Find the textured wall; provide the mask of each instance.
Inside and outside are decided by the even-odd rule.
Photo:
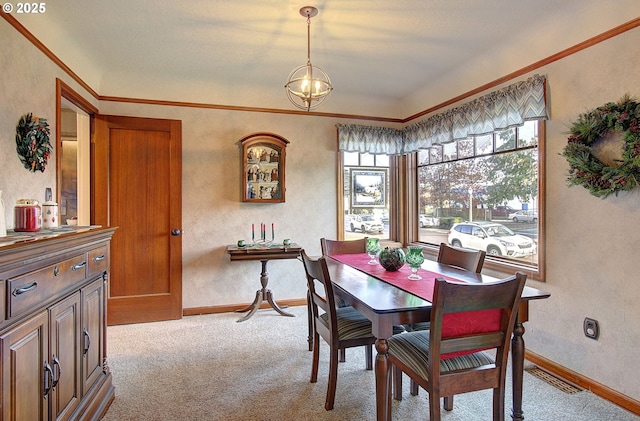
[[[55,153],[51,156],[44,172],[33,173],[24,168],[16,153],[15,129],[20,117],[29,112],[47,119],[50,126],[52,146],[55,142],[55,131],[56,77],[61,79],[94,105],[98,102],[89,95],[4,20],[0,18],[0,38],[2,42],[0,49],[0,188],[3,192],[3,199],[5,204],[7,228],[14,228],[13,206],[18,198],[32,198],[44,202],[45,187],[51,187],[55,194],[56,184]]]
[[[636,374],[640,369],[637,351],[640,347],[640,331],[634,322],[640,319],[640,290],[637,261],[640,244],[640,190],[603,200],[590,195],[587,190],[579,186],[568,188],[565,183],[567,163],[559,154],[566,143],[566,133],[578,114],[612,101],[618,101],[626,92],[640,99],[640,28],[631,31],[548,66],[540,72],[548,76],[548,97],[552,119],[547,123],[547,170],[546,209],[547,283],[539,286],[552,294],[551,299],[533,305],[527,336],[527,344],[533,351],[636,399],[640,399],[640,379]],[[598,341],[586,338],[581,329],[585,315],[600,321],[601,334]]]
[[[536,71],[547,76],[551,118],[547,125],[547,175],[546,220],[547,276],[546,283],[529,282],[552,293],[551,299],[532,304],[525,340],[531,350],[636,399],[640,399],[640,362],[636,357],[640,336],[634,324],[640,317],[640,285],[637,281],[637,251],[640,247],[640,191],[603,200],[591,196],[581,187],[568,188],[565,182],[566,162],[558,155],[566,141],[566,131],[578,114],[619,98],[627,92],[640,98],[640,29],[636,29]],[[319,253],[320,236],[336,237],[336,175],[335,124],[348,121],[327,118],[125,104],[105,102],[97,104],[101,113],[181,119],[183,128],[183,272],[184,308],[250,302],[258,289],[259,262],[230,262],[224,251],[225,245],[250,236],[250,223],[275,222],[278,239],[288,237],[301,244],[312,253]],[[4,41],[0,53],[0,187],[8,204],[27,195],[43,200],[44,187],[54,184],[54,171],[32,175],[22,168],[14,152],[14,128],[20,115],[30,110],[52,119],[55,111],[55,77],[60,77],[77,90],[83,92],[5,22],[0,19],[0,38]],[[287,202],[280,204],[245,204],[240,202],[240,172],[238,138],[259,131],[275,132],[291,141],[287,149]],[[270,263],[270,286],[277,298],[303,298],[306,292],[301,263],[295,260]],[[588,340],[582,333],[582,321],[586,315],[598,319],[602,327],[599,341]]]

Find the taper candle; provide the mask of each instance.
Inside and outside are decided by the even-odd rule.
[[[255,240],[255,228],[253,222],[252,225],[252,240]]]
[[[272,240],[273,242],[275,238],[274,229],[274,223],[272,223]]]

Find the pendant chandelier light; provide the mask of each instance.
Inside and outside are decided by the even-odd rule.
[[[307,61],[306,65],[299,66],[290,73],[285,87],[289,100],[298,108],[308,111],[317,107],[326,99],[333,89],[331,83],[330,79],[326,72],[320,68],[312,65],[310,59],[310,19],[318,14],[317,8],[310,6],[306,6],[300,9],[300,14],[307,19]]]

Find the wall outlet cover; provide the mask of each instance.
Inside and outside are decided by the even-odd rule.
[[[599,325],[597,321],[598,320],[592,319],[588,317],[584,319],[583,325],[583,329],[585,336],[592,339],[597,340],[599,336]]]

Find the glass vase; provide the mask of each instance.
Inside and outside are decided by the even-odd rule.
[[[421,266],[425,259],[423,255],[422,247],[418,246],[408,246],[408,252],[406,256],[406,262],[410,265],[412,274],[407,278],[413,280],[418,280],[423,279],[417,274],[418,270]]]
[[[371,260],[367,263],[370,264],[377,264],[376,257],[380,251],[381,249],[378,238],[369,238],[366,245],[366,250],[369,255],[370,259]]]

